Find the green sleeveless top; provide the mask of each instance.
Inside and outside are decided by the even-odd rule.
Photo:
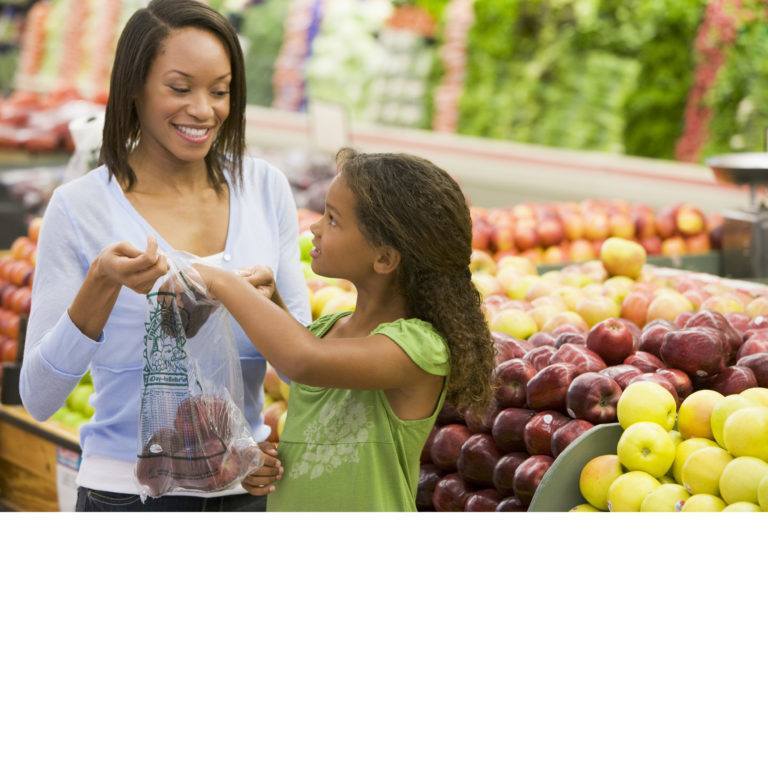
[[[420,453],[444,401],[445,385],[435,410],[429,417],[415,420],[403,420],[396,416],[383,390],[352,390],[308,386],[291,383],[287,417],[279,445],[279,454],[284,467],[284,476],[266,502],[268,511],[416,511],[415,500],[419,471]],[[402,319],[377,326],[372,333],[386,335],[401,347],[420,368],[434,375],[448,376],[450,367],[449,351],[446,343],[430,323],[417,319]],[[352,313],[342,312],[321,317],[308,329],[321,338],[340,318]]]

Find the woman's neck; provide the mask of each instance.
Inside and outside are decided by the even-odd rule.
[[[137,179],[133,191],[143,194],[163,194],[172,193],[177,195],[196,194],[211,187],[205,161],[192,164],[182,164],[170,158],[164,153],[152,152],[140,145],[130,154],[129,163]]]

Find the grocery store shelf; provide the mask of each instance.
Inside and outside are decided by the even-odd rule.
[[[349,139],[358,148],[365,151],[405,151],[425,156],[444,167],[456,177],[474,204],[484,206],[505,205],[527,201],[581,200],[587,198],[621,198],[636,202],[645,202],[656,207],[686,201],[710,212],[746,205],[747,191],[716,182],[710,170],[703,166],[596,152],[575,151],[443,133],[392,128],[352,122]],[[306,114],[249,106],[247,110],[247,142],[254,147],[311,147],[310,119]]]
[[[64,448],[80,452],[80,446],[78,434],[75,430],[69,429],[54,422],[39,422],[29,415],[22,406],[0,405],[0,420],[12,424]]]

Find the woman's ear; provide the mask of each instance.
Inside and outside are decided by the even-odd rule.
[[[401,260],[401,256],[398,250],[390,246],[384,246],[378,249],[378,253],[373,265],[374,271],[380,274],[392,274],[399,266]]]

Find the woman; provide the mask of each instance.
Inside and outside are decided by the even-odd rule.
[[[57,189],[46,212],[39,241],[32,310],[27,333],[21,388],[24,405],[35,418],[43,421],[58,409],[89,366],[95,386],[94,419],[80,430],[83,455],[78,481],[78,510],[264,510],[264,495],[282,473],[273,447],[267,449],[266,465],[246,480],[245,487],[214,497],[192,493],[140,501],[133,471],[137,450],[146,297],[142,295],[168,268],[162,253],[175,250],[193,253],[224,269],[242,271],[261,265],[274,270],[277,287],[287,308],[303,324],[310,320],[306,289],[298,257],[296,212],[287,179],[267,163],[245,156],[245,81],[242,53],[234,30],[224,17],[197,0],[155,0],[131,17],[118,42],[106,114],[100,168]],[[258,441],[270,434],[261,417],[264,359],[235,324],[245,388],[245,414]]]

